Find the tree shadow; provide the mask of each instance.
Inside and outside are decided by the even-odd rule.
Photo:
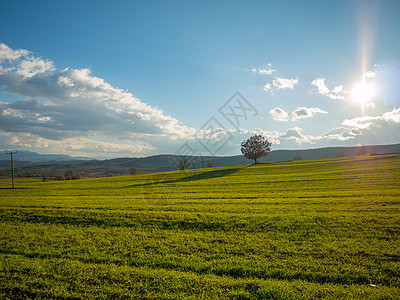
[[[208,171],[200,173],[177,179],[161,181],[153,182],[153,181],[146,183],[127,186],[129,187],[142,186],[146,186],[159,184],[172,183],[178,183],[195,181],[200,180],[204,180],[227,176],[232,174],[244,168],[231,168],[233,169],[216,170]]]

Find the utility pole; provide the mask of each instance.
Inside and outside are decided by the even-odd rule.
[[[12,187],[14,190],[14,173],[13,158],[13,154],[17,154],[18,153],[17,149],[16,151],[5,151],[6,154],[10,154],[11,156],[11,166],[12,182]]]

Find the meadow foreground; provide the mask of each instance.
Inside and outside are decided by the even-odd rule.
[[[204,299],[229,298],[238,299],[398,299],[400,294],[400,155],[363,157],[289,162],[202,169],[153,174],[59,182],[20,183],[14,191],[6,185],[0,185],[0,298],[44,298],[67,299],[93,298]]]

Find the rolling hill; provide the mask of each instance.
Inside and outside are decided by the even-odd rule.
[[[95,177],[128,175],[130,167],[136,167],[139,174],[144,174],[177,170],[176,162],[183,157],[172,155],[158,155],[141,158],[121,158],[102,160],[89,160],[86,158],[77,158],[61,155],[44,155],[36,154],[31,152],[27,153],[22,152],[15,156],[15,162],[16,174],[23,176],[40,176],[45,173],[48,177],[64,174],[69,169],[86,178]],[[304,160],[314,159],[333,158],[339,155],[350,157],[359,155],[360,147],[326,147],[326,148],[299,150],[280,150],[272,151],[267,157],[260,160],[260,162],[269,162],[290,161],[296,158]],[[235,156],[219,156],[187,157],[194,163],[188,168],[199,168],[206,167],[209,160],[216,167],[231,166],[235,165],[246,164],[252,162],[241,155]],[[393,145],[385,145],[363,146],[363,155],[400,153],[400,144]],[[0,174],[5,175],[9,173],[9,156],[6,160],[0,161]],[[35,159],[33,160],[24,161],[25,158]],[[0,158],[4,158],[5,154],[1,154]]]

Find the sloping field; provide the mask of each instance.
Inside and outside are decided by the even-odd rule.
[[[290,162],[183,171],[177,172],[60,182],[36,183],[20,183],[14,191],[5,185],[0,185],[0,298],[48,298],[65,299],[96,298],[135,299],[139,298],[162,299],[339,299],[400,299],[400,155],[381,156]]]

